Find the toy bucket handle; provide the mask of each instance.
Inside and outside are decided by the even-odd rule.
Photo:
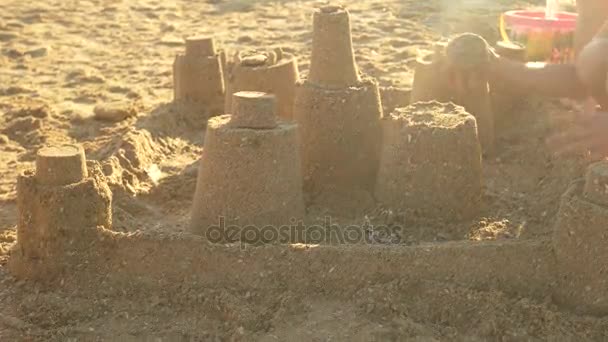
[[[506,31],[506,26],[504,13],[500,15],[499,20],[499,29],[500,35],[503,41],[509,43],[511,42],[509,37]]]

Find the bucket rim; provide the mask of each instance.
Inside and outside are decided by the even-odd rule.
[[[573,29],[575,28],[578,15],[576,13],[563,11],[557,12],[555,18],[548,18],[544,17],[544,12],[541,10],[512,10],[506,12],[503,14],[506,21],[510,24],[516,24],[530,26],[540,28],[550,28]]]

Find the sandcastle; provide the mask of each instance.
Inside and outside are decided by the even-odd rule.
[[[303,148],[299,150],[297,124],[278,121],[275,96],[260,92],[245,91],[234,93],[229,114],[209,119],[192,210],[192,234],[175,230],[122,233],[112,231],[112,194],[97,163],[87,162],[82,147],[69,145],[45,148],[38,151],[35,172],[27,171],[18,180],[18,238],[7,264],[11,274],[20,279],[36,279],[47,283],[90,282],[85,289],[112,291],[128,288],[177,298],[198,305],[197,291],[171,291],[175,289],[230,287],[235,295],[257,289],[288,288],[294,292],[352,296],[355,291],[389,281],[400,287],[421,279],[456,284],[478,289],[497,289],[510,294],[544,299],[552,293],[557,301],[589,313],[608,314],[606,222],[608,218],[608,161],[590,166],[585,180],[575,183],[563,197],[559,218],[552,238],[482,242],[462,241],[411,246],[392,244],[378,246],[357,243],[346,245],[269,244],[262,247],[213,243],[208,227],[219,224],[258,227],[290,225],[304,218],[302,178],[314,196],[337,190],[345,201],[355,188],[371,192],[375,185],[378,198],[396,209],[414,209],[426,214],[459,219],[475,213],[481,190],[481,152],[476,119],[458,105],[419,101],[384,118],[384,146],[380,152],[381,114],[376,83],[360,79],[353,57],[348,12],[342,8],[329,6],[316,11],[313,56],[310,78],[299,84],[294,116],[302,124]],[[473,79],[474,89],[483,94],[483,80]],[[77,271],[82,277],[68,277]]]
[[[585,179],[577,182],[563,196],[553,241],[557,265],[557,277],[556,300],[585,313],[608,314],[608,235],[607,231],[608,223],[608,161],[603,161],[589,166]]]
[[[275,108],[275,96],[260,92],[239,92],[233,95],[232,108],[232,115],[223,115],[209,120],[193,204],[191,227],[194,232],[205,234],[209,227],[219,225],[221,220],[227,225],[263,227],[269,225],[277,227],[299,221],[304,215],[300,161],[298,147],[297,124],[285,122],[277,122]]]
[[[37,172],[27,172],[20,177],[18,185],[18,240],[8,260],[8,270],[19,279],[35,279],[43,283],[60,286],[72,281],[70,275],[78,271],[80,281],[91,281],[85,285],[112,288],[141,286],[149,293],[163,293],[172,284],[190,287],[245,286],[252,289],[271,288],[280,283],[294,291],[328,291],[338,294],[392,279],[404,284],[414,279],[450,282],[479,289],[497,289],[513,295],[545,299],[548,294],[554,294],[555,300],[587,313],[608,314],[605,269],[608,259],[608,251],[604,229],[608,211],[605,189],[608,185],[608,164],[604,162],[591,166],[585,182],[578,182],[564,195],[559,219],[552,242],[545,239],[478,242],[463,241],[412,246],[394,245],[373,246],[356,244],[345,246],[323,245],[270,245],[247,248],[234,244],[213,244],[207,239],[192,234],[151,232],[130,234],[111,231],[111,194],[98,167],[92,162],[84,169],[84,155],[78,146],[61,146],[38,151]],[[230,117],[213,119],[220,125],[229,125]],[[271,107],[265,95],[251,96],[244,97],[261,97],[267,109]],[[255,130],[250,128],[232,128],[233,132]],[[264,202],[268,208],[277,203]],[[223,198],[212,199],[226,204]]]
[[[211,116],[216,115],[222,112],[225,88],[224,81],[223,66],[225,58],[222,52],[217,52],[212,38],[204,36],[194,36],[186,39],[185,44],[185,54],[178,54],[175,59],[173,66],[174,84],[174,101],[190,103],[205,111]]]
[[[507,86],[502,82],[497,82],[490,79],[492,107],[495,109],[496,121],[497,126],[504,126],[512,121],[518,121],[513,119],[513,112],[515,108],[523,102],[522,99],[525,98],[525,94],[512,87]],[[514,61],[522,63],[526,63],[526,48],[515,43],[504,41],[500,41],[496,43],[495,48],[496,53],[502,57]]]
[[[479,36],[472,34],[463,34],[456,37],[446,44],[442,42],[437,44],[433,53],[425,55],[418,59],[412,92],[412,102],[436,100],[442,102],[451,101],[462,106],[477,119],[479,137],[484,153],[490,154],[494,151],[495,137],[494,116],[491,103],[487,67],[490,60],[487,43]]]
[[[18,206],[19,210],[18,241],[13,256],[20,262],[13,262],[13,272],[20,274],[27,274],[33,276],[49,276],[60,273],[62,267],[69,267],[69,258],[74,255],[73,260],[77,260],[80,254],[95,237],[97,227],[111,228],[111,192],[100,176],[101,171],[93,165],[87,166],[83,147],[72,145],[61,146],[44,148],[38,151],[36,161],[36,170],[24,173],[18,180]]]
[[[269,93],[276,96],[276,111],[281,118],[289,121],[293,119],[293,109],[295,90],[295,85],[299,78],[298,66],[296,58],[292,55],[284,52],[280,47],[272,51],[265,51],[261,52],[257,51],[238,53],[232,63],[230,70],[226,70],[226,86],[225,111],[228,112],[232,109],[232,104],[233,94],[240,91],[257,91]]]
[[[408,211],[426,217],[439,217],[450,220],[457,220],[474,216],[479,211],[482,188],[481,175],[481,151],[477,134],[476,120],[462,108],[451,103],[445,104],[437,102],[418,102],[406,108],[397,109],[390,115],[383,118],[384,141],[376,190],[376,198],[387,206],[398,211]]]
[[[299,125],[302,142],[301,152],[305,191],[311,196],[312,200],[325,206],[335,212],[347,213],[357,209],[348,207],[349,202],[356,206],[365,205],[366,199],[373,190],[378,164],[381,141],[380,119],[382,115],[378,85],[374,80],[361,77],[355,62],[350,29],[350,18],[347,10],[339,6],[326,6],[314,11],[313,41],[310,70],[307,80],[297,83],[294,116]]]

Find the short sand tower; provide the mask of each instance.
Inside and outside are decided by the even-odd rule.
[[[515,109],[524,102],[526,94],[520,90],[513,87],[510,87],[499,81],[495,81],[490,79],[492,105],[496,118],[496,125],[498,129],[508,126],[519,124],[519,119],[517,115],[513,115]],[[522,63],[526,63],[526,50],[524,46],[516,43],[504,41],[498,41],[495,46],[496,53],[502,57],[517,62]]]
[[[425,53],[417,58],[411,95],[410,103],[434,101],[444,102],[448,102],[450,98],[449,90],[447,86],[448,81],[447,76],[444,71],[446,66],[445,53],[445,49],[448,43],[439,42],[436,43],[432,52]]]
[[[479,137],[484,153],[490,154],[494,151],[495,141],[494,115],[490,96],[489,79],[489,69],[490,57],[488,43],[481,37],[474,34],[467,33],[456,37],[450,41],[446,48],[446,55],[447,67],[450,72],[450,82],[454,87],[452,95],[455,103],[465,107],[468,112],[475,116],[478,125]]]
[[[226,70],[226,92],[224,110],[229,113],[232,109],[232,104],[233,94],[240,91],[256,91],[269,93],[276,96],[276,111],[281,119],[291,121],[293,118],[293,109],[296,83],[299,79],[299,73],[296,58],[292,55],[284,52],[279,48],[272,51],[261,52],[255,51],[241,53],[237,54],[230,70]]]
[[[212,38],[203,36],[194,36],[186,39],[185,46],[185,54],[180,54],[176,56],[173,66],[174,82],[174,101],[178,102],[189,102],[206,111],[212,116],[216,115],[222,112],[225,88],[223,70],[223,60],[222,53],[217,53]]]
[[[479,36],[472,34],[463,34],[452,39],[449,43],[439,42],[435,46],[433,52],[420,57],[417,61],[412,92],[411,103],[432,101],[447,102],[451,101],[465,107],[467,111],[476,117],[479,131],[479,136],[484,153],[490,154],[494,151],[495,137],[494,116],[490,96],[488,68],[490,58],[488,46],[485,40]]]
[[[553,239],[557,268],[557,283],[555,299],[562,304],[569,306],[582,313],[598,314],[603,315],[608,314],[608,161],[603,161],[590,166],[586,175],[585,180],[574,183],[563,197]]]
[[[83,147],[72,145],[41,148],[37,154],[35,172],[29,171],[20,176],[17,182],[19,218],[17,231],[18,241],[10,267],[17,274],[27,277],[49,277],[60,272],[59,268],[67,265],[69,256],[84,250],[95,237],[97,227],[111,228],[111,203],[112,195],[99,169],[91,165],[87,168]]]
[[[376,198],[388,207],[401,212],[409,212],[420,218],[436,217],[448,220],[467,219],[477,214],[481,202],[482,182],[481,150],[477,134],[476,119],[461,107],[450,103],[428,102],[418,102],[408,107],[396,109],[392,114],[383,118],[384,142],[376,190]]]
[[[223,115],[209,120],[204,145],[192,210],[191,230],[195,233],[206,235],[209,240],[223,240],[216,230],[209,230],[213,226],[235,226],[242,229],[252,225],[258,228],[268,226],[279,227],[297,222],[305,217],[302,190],[302,182],[297,127],[294,123],[282,122],[277,123],[275,109],[275,96],[259,92],[237,92],[233,99],[233,115]]]
[[[369,206],[377,172],[381,142],[381,131],[380,122],[382,111],[378,85],[373,79],[361,79],[354,58],[350,27],[350,18],[347,10],[339,6],[326,6],[314,11],[313,45],[309,78],[297,84],[294,111],[294,118],[299,125],[302,142],[301,148],[305,191],[309,194],[313,202],[327,208],[334,213],[350,214],[361,210],[363,205]]]

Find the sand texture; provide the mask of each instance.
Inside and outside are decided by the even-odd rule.
[[[548,135],[572,125],[576,106],[530,98],[517,107],[518,125],[497,126],[495,152],[483,160],[481,198],[472,218],[446,221],[432,216],[418,217],[381,204],[373,195],[375,162],[340,165],[341,159],[326,161],[341,167],[333,170],[367,179],[362,191],[345,195],[326,190],[320,199],[306,192],[299,198],[298,170],[296,124],[278,119],[254,128],[229,127],[226,116],[216,116],[208,126],[209,115],[223,114],[227,74],[189,74],[186,81],[211,77],[220,113],[195,101],[174,101],[174,63],[177,55],[185,55],[187,37],[213,37],[214,45],[194,44],[188,51],[199,57],[214,49],[210,64],[223,66],[239,51],[282,51],[296,59],[298,70],[290,74],[307,81],[311,65],[313,13],[321,1],[217,0],[208,1],[108,0],[62,0],[34,1],[0,0],[0,341],[358,341],[605,341],[608,337],[608,318],[578,314],[576,306],[593,304],[605,283],[593,275],[591,251],[605,261],[606,252],[590,242],[584,250],[567,238],[569,229],[554,231],[555,225],[602,225],[604,208],[576,194],[560,202],[571,182],[584,176],[589,161],[577,156],[556,157],[543,142]],[[465,1],[364,0],[348,2],[354,64],[345,64],[349,79],[337,79],[335,74],[310,75],[324,83],[322,92],[349,98],[360,74],[376,79],[379,89],[366,93],[375,116],[381,112],[376,99],[382,95],[387,112],[408,104],[417,58],[444,36],[472,30],[493,44],[498,40],[497,15],[504,10],[532,5],[531,1]],[[346,209],[357,208],[354,215],[333,215],[330,224],[341,230],[350,225],[384,225],[385,231],[364,230],[376,243],[372,247],[360,242],[342,246],[317,238],[319,247],[300,245],[212,245],[189,233],[199,170],[210,182],[198,205],[214,215],[234,215],[217,199],[227,195],[252,223],[265,214],[279,220],[300,215],[306,225],[324,225],[330,212],[323,200],[336,201]],[[70,173],[42,173],[43,185],[36,178],[37,151],[45,146],[82,145],[88,163],[69,153]],[[339,117],[333,131],[315,138],[333,142],[348,120]],[[583,231],[579,241],[601,240],[602,230]],[[222,154],[222,146],[203,146],[214,139],[243,153]],[[58,154],[51,151],[37,163],[52,169]],[[338,151],[363,143],[355,139],[334,142]],[[555,269],[582,271],[562,280],[553,277]],[[327,100],[327,109],[359,111]],[[274,156],[285,161],[277,167],[269,163]],[[562,283],[564,296],[551,296]],[[331,118],[320,116],[310,128]],[[351,163],[341,152],[327,151]],[[562,246],[563,255],[554,253],[554,246]],[[27,280],[22,276],[39,277],[41,282]],[[205,166],[206,159],[221,161]],[[588,285],[589,292],[575,292]]]

